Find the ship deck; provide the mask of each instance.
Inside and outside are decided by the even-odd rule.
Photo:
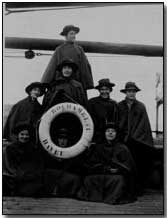
[[[20,214],[28,214],[32,215],[38,214],[42,215],[51,214],[69,214],[86,215],[97,214],[101,215],[103,214],[126,215],[132,214],[135,215],[164,215],[164,199],[162,190],[155,190],[147,189],[144,195],[139,197],[137,201],[129,204],[119,205],[112,205],[101,203],[81,201],[79,200],[63,198],[57,198],[53,197],[49,198],[33,198],[11,197],[3,197],[3,215]]]

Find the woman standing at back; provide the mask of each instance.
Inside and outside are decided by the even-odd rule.
[[[61,45],[56,48],[54,53],[43,75],[42,80],[44,82],[49,83],[49,84],[53,82],[53,80],[59,78],[59,73],[56,69],[59,64],[65,59],[71,59],[78,65],[78,69],[74,79],[81,83],[84,89],[85,90],[93,88],[93,81],[91,68],[87,58],[82,48],[75,42],[76,34],[79,33],[80,29],[79,28],[72,25],[68,25],[63,28],[63,31],[59,34],[65,37],[65,42]]]

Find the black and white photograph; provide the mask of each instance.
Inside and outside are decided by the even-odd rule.
[[[2,2],[2,42],[3,46],[2,59],[2,215],[164,215],[164,185],[165,160],[164,155],[164,22],[164,2],[65,2]]]

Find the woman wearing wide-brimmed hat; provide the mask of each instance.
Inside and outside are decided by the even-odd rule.
[[[64,162],[56,162],[54,158],[54,164],[49,169],[45,158],[44,151],[35,145],[32,140],[34,128],[26,123],[18,123],[18,125],[14,128],[13,132],[16,136],[14,141],[3,149],[3,195],[12,196],[36,197],[45,196],[52,196],[75,197],[77,192],[80,187],[80,177],[67,171],[67,167],[69,170],[70,166],[68,160],[65,169]],[[67,132],[61,129],[58,136],[60,139],[67,137]],[[76,170],[77,165],[73,165],[74,167],[72,169]],[[49,156],[49,160],[53,159]],[[61,144],[62,146],[62,139]]]
[[[82,172],[83,158],[84,158],[83,154],[81,154],[72,158],[66,158],[54,157],[45,152],[44,158],[45,158],[46,167],[53,170],[53,171],[57,172],[57,176],[58,178],[56,184],[56,195],[59,197],[70,197],[75,198],[81,186],[81,178],[83,171]],[[70,141],[71,135],[71,129],[67,128],[62,125],[62,126],[55,131],[54,129],[53,140],[56,142],[57,146],[63,149],[69,148],[71,145],[71,139]]]
[[[52,83],[54,79],[58,79],[59,77],[59,73],[57,70],[57,66],[61,63],[63,59],[69,58],[73,60],[78,66],[77,72],[76,73],[74,79],[80,82],[85,90],[93,88],[93,81],[91,69],[90,65],[85,54],[83,50],[75,41],[76,34],[80,31],[79,27],[77,27],[73,25],[69,25],[65,26],[60,34],[61,35],[65,37],[65,42],[61,45],[56,48],[54,53],[44,73],[42,78],[42,82],[48,83]]]
[[[94,139],[96,141],[101,140],[101,131],[104,127],[107,121],[108,122],[117,122],[118,117],[117,102],[110,98],[110,94],[112,91],[115,84],[111,82],[110,81],[108,78],[104,78],[104,79],[99,80],[98,85],[94,87],[99,91],[99,96],[91,98],[88,102],[88,107],[94,123],[95,128]]]
[[[79,82],[74,79],[74,75],[77,73],[78,65],[71,59],[64,59],[56,68],[60,75],[58,79],[54,79],[52,83],[50,84],[50,88],[46,94],[43,100],[43,107],[45,111],[49,109],[51,107],[59,103],[68,102],[78,103],[84,106],[88,105],[87,104],[87,101],[85,93],[82,86],[80,82]]]
[[[135,83],[130,81],[125,84],[125,88],[120,90],[120,92],[124,93],[126,97],[125,98],[124,100],[118,103],[119,115],[119,127],[121,131],[121,135],[124,142],[129,148],[135,160],[139,176],[138,181],[140,185],[144,186],[146,182],[150,172],[152,163],[153,141],[153,140],[150,123],[146,109],[144,104],[136,99],[136,94],[141,90]]]
[[[85,168],[86,176],[80,191],[78,194],[78,197],[83,200],[90,201],[103,202],[111,204],[120,204],[132,202],[136,199],[136,189],[135,184],[136,172],[136,168],[132,157],[127,147],[119,141],[118,135],[119,131],[117,124],[111,122],[106,124],[102,130],[103,140],[100,144],[96,144],[91,146],[87,157],[85,163]]]
[[[3,191],[4,195],[23,196],[32,196],[36,194],[42,187],[42,176],[41,171],[43,171],[43,162],[40,155],[39,156],[38,150],[34,145],[32,140],[34,128],[26,123],[18,123],[13,130],[13,134],[16,136],[14,141],[9,145],[3,150]]]
[[[48,87],[47,84],[42,83],[38,82],[32,82],[32,83],[28,85],[25,89],[25,91],[28,95],[29,96],[20,101],[15,104],[12,108],[8,116],[7,120],[5,124],[3,137],[8,140],[10,141],[14,139],[13,136],[14,138],[13,130],[18,123],[21,122],[25,122],[34,126],[35,128],[36,123],[42,114],[42,107],[38,101],[37,98],[45,94],[46,91]]]

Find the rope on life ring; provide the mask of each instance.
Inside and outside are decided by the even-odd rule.
[[[69,158],[76,156],[85,150],[86,148],[90,146],[90,143],[93,136],[94,129],[94,125],[91,117],[89,114],[81,105],[72,103],[62,103],[56,105],[51,108],[42,116],[41,121],[39,127],[39,138],[42,145],[47,152],[51,155],[55,157],[64,158],[64,159]],[[53,143],[50,136],[50,127],[53,120],[62,113],[70,113],[76,115],[80,121],[83,128],[83,129],[82,135],[79,141],[75,144],[67,148],[62,148]]]

